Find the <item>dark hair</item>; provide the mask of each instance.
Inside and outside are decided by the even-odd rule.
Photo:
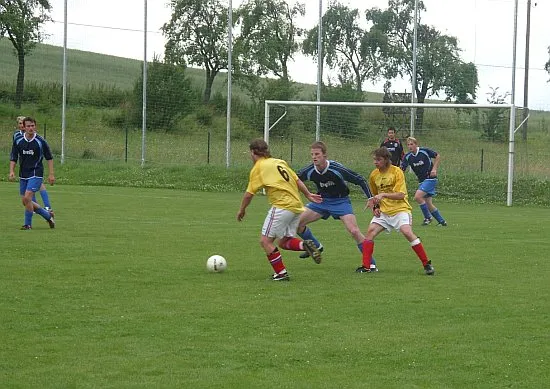
[[[36,126],[36,120],[33,118],[28,116],[23,119],[23,124],[25,124],[25,122],[31,122],[35,124]]]
[[[249,145],[250,150],[253,151],[254,154],[258,156],[267,157],[271,157],[268,144],[263,139],[259,138],[251,141]]]
[[[325,143],[321,141],[317,141],[312,144],[310,148],[313,149],[320,149],[324,155],[325,154],[327,153],[327,147]]]
[[[395,134],[396,130],[395,127],[391,126],[388,128],[388,131],[392,130]]]
[[[376,158],[382,158],[388,161],[390,161],[391,157],[391,154],[388,149],[384,146],[373,151],[373,156]]]

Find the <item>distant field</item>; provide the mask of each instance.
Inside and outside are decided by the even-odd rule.
[[[370,275],[353,273],[360,260],[359,251],[337,221],[317,222],[311,226],[326,247],[322,264],[297,259],[297,253],[282,252],[292,280],[282,284],[269,281],[271,269],[258,244],[260,229],[268,205],[264,196],[255,197],[242,224],[234,220],[241,198],[241,193],[209,193],[174,190],[59,185],[50,188],[51,201],[57,212],[57,227],[54,231],[35,215],[33,231],[18,231],[24,212],[17,195],[17,184],[0,182],[0,196],[3,200],[2,239],[2,269],[0,276],[0,366],[3,388],[111,387],[244,388],[545,388],[550,380],[548,318],[550,263],[547,259],[550,209],[438,203],[449,223],[449,228],[419,227],[420,213],[414,209],[415,227],[436,267],[436,276],[428,277],[402,236],[381,234],[375,252],[381,272]],[[205,268],[206,259],[215,252],[225,256],[230,266],[224,274],[208,274]],[[358,211],[360,227],[366,228],[368,214]],[[361,210],[362,202],[354,201],[355,210]]]

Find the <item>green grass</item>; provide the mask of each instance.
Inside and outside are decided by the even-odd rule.
[[[550,379],[549,306],[547,239],[550,233],[548,208],[438,203],[450,225],[447,229],[415,227],[436,267],[436,277],[424,277],[421,266],[402,236],[381,234],[375,252],[381,272],[374,275],[358,275],[353,271],[360,261],[359,253],[339,222],[318,222],[311,226],[327,248],[322,265],[297,259],[295,253],[282,253],[293,280],[287,283],[269,282],[270,268],[257,242],[268,203],[262,195],[254,199],[242,224],[235,220],[241,193],[210,193],[175,190],[59,185],[48,189],[57,214],[57,229],[51,230],[35,215],[33,231],[19,231],[23,214],[14,183],[0,182],[0,194],[4,205],[2,235],[2,269],[0,276],[0,367],[2,388],[42,387],[125,388],[147,387],[226,388],[544,388]],[[226,256],[230,267],[223,275],[206,273],[205,260],[214,252]],[[366,228],[369,216],[359,212],[360,227]],[[415,206],[415,225],[422,218]],[[354,202],[355,209],[362,209],[362,202]]]

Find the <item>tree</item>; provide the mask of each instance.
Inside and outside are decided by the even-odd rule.
[[[550,58],[547,63],[545,65],[545,69],[549,74],[550,72]],[[550,47],[549,45],[548,50],[549,56],[550,54]],[[549,81],[550,83],[550,80]]]
[[[358,9],[352,9],[339,3],[330,4],[322,19],[323,47],[323,59],[330,68],[338,70],[342,86],[351,82],[354,86],[357,92],[361,92],[364,82],[369,79],[375,81],[380,74],[380,59],[383,48],[379,45],[384,41],[377,39],[377,30],[367,31],[360,27],[360,14]],[[313,56],[318,56],[318,25],[308,31],[302,46],[303,54]]]
[[[41,27],[46,21],[50,20],[49,13],[51,6],[49,0],[0,0],[0,38],[7,36],[14,48],[16,56],[18,60],[18,70],[16,86],[15,103],[16,108],[20,109],[24,90],[25,66],[25,57],[30,53],[37,43],[42,41],[43,35],[41,31]]]
[[[246,0],[237,11],[238,25],[241,32],[235,43],[235,51],[238,57],[238,70],[241,75],[257,77],[271,75],[284,80],[290,80],[288,68],[288,63],[299,48],[299,43],[295,40],[303,34],[303,29],[297,27],[295,23],[296,17],[305,15],[305,8],[303,4],[297,3],[290,7],[284,0]]]
[[[146,121],[148,129],[163,129],[170,130],[178,119],[192,112],[192,102],[200,100],[198,93],[193,92],[190,81],[185,75],[185,66],[162,63],[158,58],[154,58],[152,63],[148,65],[147,88],[147,101],[149,106],[147,110],[147,119]],[[132,109],[130,113],[130,120],[133,125],[140,126],[142,122],[143,88],[143,75],[141,74],[135,83],[132,95]]]
[[[432,27],[419,22],[417,26],[417,65],[415,94],[419,103],[424,103],[425,99],[433,95],[438,96],[443,92],[446,96],[447,101],[463,102],[463,103],[475,101],[478,82],[477,69],[473,63],[466,63],[460,59],[460,49],[456,38],[443,34]],[[412,79],[413,67],[413,48],[414,0],[389,0],[389,7],[384,11],[374,8],[367,11],[367,17],[374,22],[371,31],[375,30],[385,37],[388,49],[385,53],[386,76],[391,79],[397,76]],[[421,129],[423,122],[423,109],[418,109],[416,124]],[[419,1],[419,11],[426,11],[423,2]]]
[[[211,96],[213,81],[220,71],[228,68],[227,36],[228,20],[227,16],[228,8],[218,0],[170,0],[172,11],[171,20],[162,27],[163,32],[167,39],[165,47],[165,62],[183,65],[188,64],[200,66],[205,68],[205,86],[203,96],[203,101],[208,102]]]

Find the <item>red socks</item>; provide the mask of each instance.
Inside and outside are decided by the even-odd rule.
[[[279,274],[280,273],[286,270],[285,266],[282,260],[282,256],[277,248],[275,248],[275,249],[271,254],[267,255],[267,257],[271,265],[275,272]]]
[[[426,265],[428,262],[428,258],[426,253],[421,242],[418,243],[418,244],[411,246],[421,261],[423,265]]]
[[[302,240],[297,238],[292,238],[284,242],[284,244],[280,245],[280,247],[286,250],[297,251],[303,251],[304,249],[302,245]]]
[[[363,240],[362,251],[362,266],[367,269],[370,269],[371,262],[373,250],[374,250],[374,241],[370,240],[365,240],[364,242]]]

